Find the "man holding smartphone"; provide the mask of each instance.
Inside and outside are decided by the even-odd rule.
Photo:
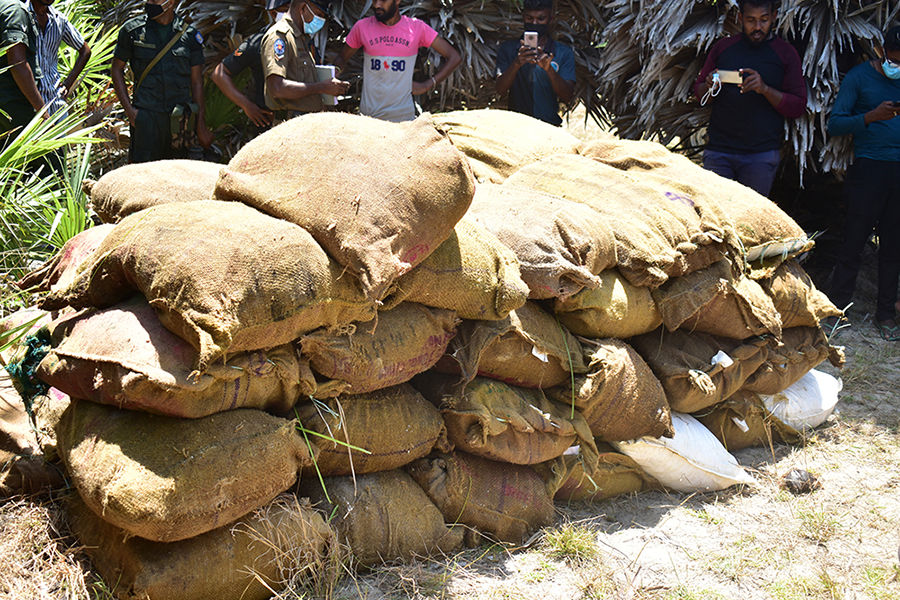
[[[852,300],[865,246],[874,229],[878,237],[878,288],[874,324],[885,341],[900,341],[900,325],[896,320],[895,304],[900,276],[900,117],[900,26],[894,26],[885,33],[883,45],[876,49],[879,57],[855,66],[843,78],[828,121],[828,133],[833,136],[852,135],[854,158],[843,186],[843,198],[846,209],[842,245],[835,264],[829,298],[840,308],[845,308]],[[837,322],[833,320],[825,324],[829,333],[835,329]]]
[[[780,150],[784,135],[785,118],[799,118],[806,110],[807,93],[798,53],[789,43],[774,34],[776,11],[772,0],[740,0],[738,17],[743,32],[717,42],[712,48],[694,84],[695,95],[699,100],[705,97],[712,107],[708,131],[709,140],[704,153],[704,167],[724,177],[738,181],[765,196],[769,194],[780,159]],[[719,70],[738,71],[741,78],[739,83],[714,82],[714,76]]]
[[[498,94],[509,92],[508,110],[524,113],[554,125],[560,125],[559,106],[560,102],[568,104],[574,96],[576,78],[574,53],[572,49],[552,39],[551,34],[555,19],[552,0],[524,0],[523,7],[524,34],[522,38],[506,41],[498,47],[495,87]]]

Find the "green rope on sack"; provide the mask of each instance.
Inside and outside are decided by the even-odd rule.
[[[51,349],[51,339],[50,332],[46,327],[42,327],[34,334],[28,336],[22,341],[25,351],[21,354],[21,358],[13,361],[5,367],[10,376],[18,383],[17,388],[23,399],[28,416],[33,418],[32,409],[34,398],[38,396],[46,395],[50,387],[47,383],[37,378],[35,372],[39,364]]]
[[[574,418],[575,410],[575,381],[572,362],[571,355],[564,329],[559,320],[558,316],[554,315],[561,334],[564,346],[565,346],[569,369],[571,386],[571,414],[570,418]]]

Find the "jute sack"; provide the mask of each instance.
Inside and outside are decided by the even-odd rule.
[[[406,560],[439,554],[456,552],[462,546],[463,532],[459,527],[447,526],[441,513],[421,488],[402,470],[397,469],[351,477],[324,477],[324,491],[318,480],[310,478],[301,484],[301,493],[308,495],[314,506],[328,515],[334,515],[330,522],[337,532],[339,542],[348,545],[355,561],[362,566],[372,566],[398,560]]]
[[[569,380],[572,373],[584,373],[586,369],[583,360],[581,345],[576,338],[555,319],[532,302],[526,302],[523,306],[511,312],[505,319],[497,321],[464,321],[459,325],[457,334],[450,343],[447,356],[435,365],[436,370],[448,373],[462,373],[466,380],[471,380],[476,374],[502,381],[511,385],[533,388],[547,388]]]
[[[156,542],[136,537],[100,518],[75,493],[66,503],[66,519],[71,532],[84,549],[101,578],[116,589],[117,598],[160,600],[266,600],[293,583],[308,581],[322,574],[324,561],[334,546],[334,533],[319,513],[292,495],[284,495],[233,523],[185,540],[170,543]]]
[[[110,224],[104,224],[87,229],[69,239],[57,253],[40,267],[27,274],[16,285],[21,289],[36,292],[42,292],[64,290],[73,282],[80,266],[101,244],[106,237],[115,227]]]
[[[672,152],[656,142],[611,139],[600,139],[584,144],[580,150],[580,154],[616,168],[639,173],[642,178],[658,180],[671,187],[673,191],[690,197],[701,210],[716,210],[722,213],[733,227],[740,239],[747,263],[756,263],[751,270],[751,277],[768,276],[773,268],[784,260],[810,249],[813,243],[799,225],[773,202],[749,188],[705,169],[684,156]]]
[[[466,211],[474,193],[474,178],[467,160],[436,127],[428,113],[408,123],[394,123],[349,113],[330,112],[305,115],[280,124],[246,144],[221,172],[215,191],[217,199],[240,201],[305,228],[335,260],[358,274],[369,299],[380,300],[393,280],[415,266],[445,241]]]
[[[628,341],[647,363],[662,385],[671,410],[685,413],[701,411],[721,402],[743,387],[745,383],[763,364],[769,357],[769,345],[775,343],[769,338],[752,338],[744,341],[714,336],[710,334],[680,330],[670,332],[661,328],[653,332],[632,338]]]
[[[466,155],[476,177],[479,182],[501,183],[508,177],[521,168],[545,157],[557,154],[576,153],[580,143],[578,139],[562,129],[521,113],[503,110],[481,109],[454,111],[436,114],[434,118],[437,127],[446,132],[455,146]]]
[[[437,445],[447,450],[446,429],[440,412],[410,385],[405,383],[388,388],[358,395],[345,395],[319,403],[307,402],[297,407],[296,414],[308,441],[317,448],[315,465],[304,468],[304,474],[314,475],[316,471],[326,476],[361,474],[395,469],[426,455]]]
[[[301,361],[293,345],[285,344],[263,351],[241,352],[214,363],[201,375],[192,377],[192,369],[198,358],[198,351],[185,341],[163,327],[154,310],[143,296],[137,295],[110,308],[81,314],[54,323],[50,329],[53,347],[35,371],[38,378],[72,396],[118,407],[176,417],[197,418],[236,408],[252,408],[280,412],[291,408],[300,396],[314,394],[317,384],[309,365]]]
[[[741,274],[735,277],[731,261],[723,259],[708,267],[668,281],[651,293],[664,323],[670,331],[680,328],[736,339],[769,334],[777,337],[781,335],[782,325],[780,317],[771,299],[757,282]]]
[[[88,179],[83,182],[83,190],[90,198],[92,208],[104,223],[117,223],[130,214],[156,205],[175,202],[202,201],[211,200],[222,165],[204,161],[181,159],[172,159],[125,165],[103,175],[96,181]]]
[[[609,269],[599,274],[600,286],[595,289],[585,289],[565,299],[559,299],[554,302],[554,313],[561,323],[575,334],[592,338],[627,338],[654,330],[662,323],[662,318],[649,288],[634,286],[615,269]]]
[[[395,281],[383,303],[382,309],[393,308],[403,301],[420,303],[427,306],[454,310],[461,319],[495,320],[503,319],[513,310],[523,305],[527,299],[528,288],[521,278],[518,262],[512,251],[481,226],[464,219],[458,223],[448,239],[415,268]]]
[[[621,495],[636,493],[654,487],[653,479],[646,475],[638,464],[628,456],[614,451],[603,444],[604,448],[600,448],[599,460],[596,468],[588,469],[579,453],[566,454],[551,461],[533,466],[535,470],[546,482],[554,500],[568,502],[597,502]]]
[[[43,454],[41,440],[43,436],[41,431],[42,419],[33,420],[30,416],[35,414],[33,404],[28,408],[8,377],[3,376],[0,380],[0,497],[6,497],[18,494],[29,494],[64,488],[66,484],[63,472],[59,465],[51,464],[52,457],[48,457]]]
[[[818,327],[796,327],[783,330],[781,345],[774,347],[769,347],[765,361],[760,366],[745,382],[744,389],[762,394],[777,394],[795,383],[812,369],[827,359],[834,367],[843,368],[845,357],[843,348],[830,345],[823,330]]]
[[[713,211],[700,211],[690,197],[678,193],[666,183],[619,170],[582,156],[572,155],[556,155],[523,168],[505,181],[507,185],[523,186],[591,206],[613,231],[617,242],[618,269],[635,286],[656,287],[670,277],[676,277],[707,266],[725,254],[734,256],[737,263],[743,267],[739,253],[739,243],[731,228]]]
[[[298,471],[313,461],[307,446],[294,430],[294,423],[254,409],[238,409],[215,414],[201,419],[182,419],[114,408],[84,400],[73,400],[58,425],[57,434],[61,454],[75,487],[90,509],[109,522],[135,535],[154,541],[171,542],[193,537],[230,523],[272,500],[296,481]]]
[[[473,201],[465,217],[478,223],[492,233],[517,256],[523,281],[528,285],[530,299],[566,298],[585,288],[600,287],[599,273],[614,266],[617,262],[615,238],[609,226],[596,218],[596,214],[588,206],[525,188],[484,183],[477,186]]]
[[[0,348],[5,348],[0,351],[0,365],[8,365],[27,336],[32,334],[52,320],[52,314],[36,307],[30,307],[21,309],[0,319]]]
[[[634,439],[644,436],[660,437],[672,435],[671,416],[665,392],[659,381],[646,363],[630,345],[620,340],[611,338],[595,340],[589,345],[585,342],[585,361],[588,365],[588,373],[574,377],[574,385],[564,385],[547,391],[549,396],[561,404],[573,404],[587,422],[593,436],[606,441],[618,441]]]
[[[187,203],[165,204],[136,213],[121,221],[80,269],[75,281],[66,289],[50,293],[41,304],[42,309],[66,306],[107,308],[141,291],[156,311],[162,325],[200,350],[197,367],[201,372],[229,353],[267,348],[285,344],[314,329],[368,320],[375,316],[375,306],[365,298],[357,280],[329,257],[309,234],[299,226],[269,216],[239,203]]]
[[[803,327],[816,327],[824,318],[843,316],[843,310],[832,303],[825,294],[816,288],[812,280],[799,263],[794,260],[788,260],[777,267],[771,277],[760,279],[759,283],[765,291],[772,298],[775,308],[780,315],[784,328]]]
[[[478,377],[463,387],[454,379],[438,376],[418,377],[415,384],[428,400],[439,407],[447,428],[449,442],[458,450],[512,464],[536,464],[559,456],[572,445],[580,444],[587,460],[594,464],[596,460],[596,447],[589,427],[584,418],[571,406],[551,401],[539,390],[511,386],[499,381]]]
[[[685,493],[713,491],[724,489],[736,484],[754,484],[755,480],[722,445],[708,429],[689,414],[673,413],[674,436],[670,439],[645,437],[631,442],[616,442],[612,444],[618,451],[627,454],[639,464],[644,471],[664,486]]]
[[[800,432],[774,417],[765,407],[757,394],[746,390],[739,390],[735,395],[707,410],[694,415],[703,425],[707,427],[729,452],[751,447],[771,447],[773,443],[796,444],[802,439]]]
[[[527,466],[507,464],[460,452],[450,454],[440,453],[413,462],[405,468],[440,511],[447,522],[464,524],[499,541],[522,544],[532,532],[555,523],[555,509],[543,481],[537,473]]]
[[[317,330],[302,337],[300,341],[303,353],[317,372],[329,378],[349,383],[345,393],[358,394],[385,388],[408,381],[415,375],[430,368],[443,354],[456,331],[456,319],[454,311],[431,308],[413,302],[404,302],[389,310],[380,311],[376,320],[348,327],[346,331]]]

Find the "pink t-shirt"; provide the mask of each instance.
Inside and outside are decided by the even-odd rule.
[[[399,22],[392,26],[380,23],[373,15],[359,21],[353,26],[345,41],[349,47],[364,49],[364,74],[360,108],[361,114],[395,122],[415,119],[415,109],[412,96],[412,78],[419,47],[430,47],[437,35],[436,31],[419,19],[402,16]]]

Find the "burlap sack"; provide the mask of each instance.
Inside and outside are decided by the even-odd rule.
[[[771,299],[756,282],[741,274],[736,277],[731,261],[723,259],[708,267],[670,280],[651,292],[664,324],[671,331],[680,328],[736,339],[741,339],[753,336],[771,334],[777,337],[781,335],[782,325],[780,317]]]
[[[524,304],[528,295],[528,288],[521,278],[517,259],[510,249],[505,246],[492,234],[479,225],[463,218],[455,228],[448,239],[420,264],[395,282],[383,303],[383,309],[393,308],[403,301],[416,302],[433,307],[454,310],[460,319],[499,320]]]
[[[40,421],[36,423],[30,418],[29,410],[33,414],[33,405],[28,408],[4,371],[0,371],[3,375],[0,379],[0,498],[20,494],[35,494],[65,487],[63,468],[50,462],[53,458],[43,455],[41,440]]]
[[[162,326],[154,310],[142,295],[138,295],[108,309],[79,314],[66,320],[55,322],[51,328],[53,348],[37,367],[36,376],[72,396],[118,407],[176,417],[197,418],[236,408],[252,408],[280,412],[291,408],[300,396],[314,394],[317,383],[308,365],[300,360],[294,345],[286,344],[263,351],[243,352],[213,363],[202,375],[192,377],[192,369],[198,358],[197,350]]]
[[[830,345],[823,330],[818,327],[796,327],[783,330],[781,345],[769,347],[765,360],[745,383],[743,389],[763,394],[777,394],[795,383],[808,372],[826,359],[835,367],[843,368],[845,357],[843,348]]]
[[[455,146],[466,155],[479,182],[489,181],[500,184],[508,177],[521,168],[545,157],[557,154],[575,153],[580,145],[579,140],[564,130],[524,114],[507,110],[480,109],[439,113],[434,116],[437,127],[447,133]]]
[[[585,342],[585,361],[588,365],[588,374],[576,376],[573,385],[565,385],[547,391],[551,398],[562,404],[573,404],[587,422],[593,436],[606,441],[624,441],[644,436],[659,437],[672,435],[670,411],[662,385],[640,355],[624,341],[610,338]]]
[[[715,405],[732,395],[759,369],[769,356],[768,346],[775,343],[771,338],[754,338],[743,341],[683,330],[670,331],[660,328],[653,332],[632,338],[628,340],[650,367],[661,383],[672,411],[688,413],[700,411]]]
[[[409,384],[401,384],[389,388],[357,395],[343,395],[325,402],[307,402],[297,407],[296,415],[308,441],[317,448],[315,465],[304,468],[304,474],[312,475],[317,472],[326,476],[362,474],[395,469],[426,455],[437,445],[447,450],[446,429],[440,412]]]
[[[104,174],[98,181],[84,180],[82,188],[89,197],[93,209],[104,223],[117,223],[129,214],[161,204],[180,202],[212,200],[221,165],[204,161],[181,159],[173,159],[126,165]]]
[[[466,380],[471,380],[476,374],[503,381],[511,385],[533,388],[550,387],[571,379],[571,374],[585,372],[581,346],[577,339],[552,316],[531,302],[526,302],[523,306],[511,312],[505,319],[497,321],[464,321],[459,325],[457,335],[450,343],[447,356],[435,365],[436,370],[447,373],[461,373]]]
[[[80,266],[101,244],[108,234],[114,229],[114,225],[104,224],[87,229],[69,239],[63,246],[58,253],[40,267],[27,274],[15,284],[21,289],[36,292],[42,292],[64,290],[73,282]]]
[[[462,546],[463,534],[461,527],[448,527],[440,511],[410,476],[402,470],[393,470],[351,477],[328,477],[324,479],[324,491],[318,480],[310,478],[302,483],[301,492],[308,495],[313,504],[331,518],[330,523],[336,529],[339,541],[348,545],[356,562],[364,566],[371,566],[398,560],[404,560],[457,551]]]
[[[0,365],[4,366],[9,364],[28,335],[30,335],[51,321],[54,316],[50,313],[34,307],[21,309],[0,319]]]
[[[54,463],[60,461],[56,431],[59,421],[71,402],[71,397],[55,387],[50,387],[47,392],[32,399],[31,410],[33,417],[33,432],[42,453],[46,460]],[[62,464],[58,468],[62,472]]]
[[[617,258],[619,271],[635,286],[656,287],[670,277],[676,277],[707,266],[725,254],[735,256],[735,260],[743,267],[739,252],[739,242],[732,229],[715,210],[701,210],[689,196],[684,195],[665,182],[622,171],[582,156],[572,155],[556,155],[523,168],[507,179],[506,184],[526,187],[585,204],[591,207],[613,231],[617,242]]]
[[[663,322],[661,316],[648,287],[635,287],[615,269],[608,269],[599,275],[601,283],[597,289],[585,289],[566,299],[559,299],[554,302],[554,312],[559,321],[575,334],[592,338],[627,338],[654,330]]]
[[[554,500],[566,502],[597,502],[621,495],[631,494],[654,488],[654,482],[632,458],[609,449],[600,449],[599,462],[595,468],[587,470],[583,458],[578,454],[567,454],[556,459],[533,467],[546,482]]]
[[[571,445],[580,444],[586,459],[593,465],[596,461],[596,448],[590,429],[583,416],[569,404],[551,401],[539,390],[510,386],[499,381],[478,377],[462,387],[455,378],[429,374],[416,379],[414,383],[426,398],[440,408],[447,429],[449,442],[458,450],[512,464],[535,464],[561,456]]]
[[[430,368],[443,354],[456,331],[456,319],[454,311],[430,308],[413,302],[404,302],[389,310],[380,311],[376,320],[349,327],[344,332],[331,332],[326,329],[313,331],[300,339],[302,351],[317,372],[329,378],[347,383],[346,393],[358,394],[385,388],[405,382],[417,374]]]
[[[109,307],[140,291],[150,302],[165,327],[200,350],[197,368],[203,370],[228,353],[274,347],[291,341],[319,327],[341,325],[374,318],[376,308],[365,297],[357,280],[329,257],[302,227],[266,215],[241,203],[186,203],[159,205],[124,218],[84,264],[74,282],[66,289],[50,293],[39,306],[52,309],[68,304],[77,307]]]
[[[319,513],[292,495],[285,495],[234,523],[192,538],[170,543],[155,542],[136,537],[100,518],[75,493],[66,504],[66,519],[70,530],[91,560],[91,564],[119,598],[182,600],[266,600],[286,588],[288,584],[306,581],[321,575],[327,553],[333,551],[334,533]]]
[[[474,178],[467,160],[436,127],[428,113],[408,123],[394,123],[338,111],[305,115],[288,121],[264,133],[245,145],[222,171],[214,193],[218,199],[240,201],[305,228],[335,260],[358,274],[369,299],[380,300],[393,280],[421,262],[444,241],[467,210],[474,192]]]
[[[799,225],[773,202],[749,188],[705,169],[684,156],[672,152],[655,142],[612,139],[594,140],[583,145],[579,151],[583,155],[619,169],[637,172],[640,177],[664,182],[676,192],[690,197],[703,210],[715,209],[722,212],[737,233],[744,248],[746,261],[752,263],[751,278],[768,276],[773,268],[785,259],[810,249],[813,243]]]
[[[809,276],[796,260],[788,260],[777,267],[771,277],[759,279],[759,284],[772,299],[776,310],[780,315],[784,328],[805,327],[816,327],[824,318],[843,316],[842,308],[835,306],[824,293],[817,289]]]
[[[756,393],[745,390],[740,391],[710,409],[694,415],[703,425],[707,427],[729,452],[751,447],[771,447],[776,443],[796,444],[803,438],[799,431],[782,422],[766,410]]]
[[[596,218],[596,214],[588,206],[528,189],[484,183],[478,186],[466,217],[483,226],[514,252],[518,259],[522,278],[529,288],[529,297],[533,299],[566,298],[585,288],[600,287],[599,273],[617,263],[615,238],[609,226]]]
[[[460,452],[450,454],[438,453],[431,457],[419,459],[405,468],[439,509],[447,522],[464,524],[497,540],[518,544],[527,540],[531,533],[555,522],[555,509],[542,479],[529,467],[498,462]]]
[[[110,407],[84,400],[73,400],[57,427],[58,444],[73,484],[89,508],[109,522],[133,534],[150,540],[168,542],[190,538],[230,523],[272,500],[295,482],[299,468],[313,463],[308,447],[295,431],[293,422],[250,409],[238,409],[215,414],[201,419],[181,419]]]

